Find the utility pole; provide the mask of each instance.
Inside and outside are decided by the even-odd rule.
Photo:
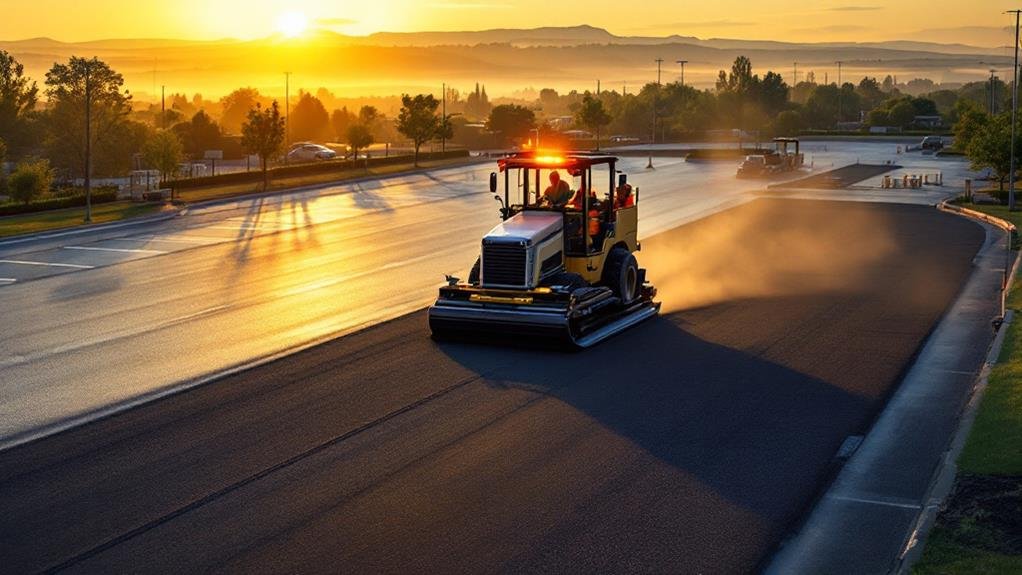
[[[793,80],[792,85],[793,87],[798,84],[797,77],[798,77],[797,72],[797,62],[793,62]]]
[[[837,82],[838,90],[838,123],[840,123],[842,119],[842,87],[841,72],[843,61],[837,61],[838,71],[838,84]]]
[[[1019,32],[1020,14],[1022,14],[1022,10],[1011,10],[1006,13],[1015,14],[1015,34],[1013,70],[1011,87],[1012,91],[1011,138],[1010,151],[1010,166],[1008,207],[1010,212],[1016,210],[1015,201],[1015,191],[1016,159],[1015,155],[1016,145],[1016,130],[1018,99],[1018,76]]]
[[[996,89],[995,80],[995,69],[990,69],[990,97],[989,114],[992,116],[996,114],[995,93],[995,87]]]
[[[165,85],[161,85],[161,127],[166,130],[165,97]]]
[[[85,223],[91,223],[92,219],[91,214],[91,180],[92,160],[91,137],[91,63],[87,61],[85,71],[85,169],[85,192],[86,200],[84,220]]]
[[[661,81],[661,65],[664,59],[658,58],[654,60],[657,64],[657,82],[654,94],[652,110],[652,119],[651,144],[655,145],[656,141],[656,134],[658,110],[658,98]],[[647,169],[654,169],[652,161],[652,148],[650,151]]]
[[[289,101],[289,81],[291,72],[285,72],[285,146],[286,147],[290,144],[290,140]],[[285,153],[285,163],[287,157]]]
[[[446,152],[446,131],[447,125],[446,102],[446,98],[447,94],[446,89],[446,83],[442,83],[442,123],[441,127],[442,145],[442,153]]]
[[[684,72],[685,64],[689,62],[686,60],[677,60],[676,63],[680,65],[681,69],[681,73],[680,82],[682,87],[686,86],[685,85]]]

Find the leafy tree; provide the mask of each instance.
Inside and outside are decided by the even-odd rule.
[[[601,128],[609,124],[612,119],[609,114],[605,109],[602,101],[598,98],[594,97],[587,92],[584,96],[581,104],[576,111],[574,116],[574,120],[577,125],[584,127],[596,134],[597,143],[596,148],[599,149],[600,137],[600,132]]]
[[[72,56],[66,64],[55,63],[46,76],[46,92],[50,105],[48,116],[50,134],[48,144],[52,158],[58,158],[72,173],[84,176],[86,192],[86,222],[91,220],[91,180],[94,163],[101,165],[105,162],[130,161],[130,151],[125,156],[123,146],[125,142],[124,133],[128,123],[126,116],[130,111],[130,94],[122,89],[123,77],[98,58],[90,59]]]
[[[880,105],[888,96],[882,89],[880,84],[876,78],[864,77],[859,83],[855,90],[861,99],[863,109],[868,111],[874,109]]]
[[[48,160],[42,159],[24,161],[19,164],[15,170],[10,176],[7,183],[8,193],[14,200],[27,204],[46,193],[50,189],[53,179],[53,173]]]
[[[965,99],[961,99],[956,102],[955,109],[958,119],[953,128],[954,138],[954,147],[961,151],[966,151],[973,138],[985,127],[989,120],[990,116],[981,110],[977,104],[970,100]]]
[[[290,134],[294,141],[323,141],[329,138],[330,126],[330,118],[322,102],[310,93],[302,92],[289,117],[291,123]]]
[[[374,137],[368,126],[360,122],[356,122],[348,127],[346,137],[348,143],[352,151],[352,159],[358,159],[358,154],[359,150],[365,149],[374,142]]]
[[[418,167],[418,157],[420,148],[422,144],[435,138],[440,125],[440,119],[436,114],[440,102],[430,94],[420,94],[413,97],[406,94],[402,96],[402,107],[399,114],[397,126],[399,132],[412,140],[414,147],[414,165]]]
[[[904,98],[897,100],[888,110],[890,124],[900,127],[906,128],[912,124],[917,114],[916,109],[909,98]]]
[[[536,124],[535,115],[532,111],[525,107],[513,104],[503,104],[493,108],[486,123],[487,130],[499,134],[502,141],[520,140],[528,137],[529,131],[534,128]]]
[[[1003,192],[1004,182],[1010,174],[1011,134],[1011,120],[1010,113],[1004,113],[994,117],[984,124],[971,139],[966,148],[966,153],[971,162],[971,168],[977,170],[990,167],[998,179],[1000,188]],[[1015,145],[1015,153],[1017,159],[1022,153],[1022,139],[1016,138]]]
[[[246,123],[241,126],[242,136],[242,146],[249,154],[259,154],[263,176],[263,189],[268,189],[268,160],[280,154],[284,141],[284,121],[281,116],[278,103],[275,99],[269,108],[263,109],[260,103],[248,112]]]
[[[774,125],[774,131],[777,136],[786,136],[795,137],[807,126],[805,120],[800,112],[796,110],[786,110],[779,113],[776,118]]]
[[[223,108],[220,125],[224,132],[228,134],[237,134],[248,117],[250,111],[264,100],[255,88],[246,87],[235,90],[220,100]]]
[[[153,133],[147,140],[142,149],[142,156],[145,162],[149,167],[159,170],[161,175],[161,182],[166,182],[169,175],[175,173],[183,156],[183,149],[180,139],[172,130],[160,130]]]
[[[181,122],[174,126],[173,130],[181,142],[184,150],[187,154],[195,158],[201,157],[206,150],[215,150],[221,148],[222,135],[218,124],[209,117],[204,111],[200,110],[187,122]]]
[[[15,150],[25,144],[27,137],[25,124],[28,116],[33,110],[37,102],[38,90],[36,83],[24,76],[24,66],[16,60],[6,51],[0,50],[0,133]]]
[[[379,119],[380,115],[378,110],[376,107],[369,105],[364,105],[359,109],[358,121],[368,126],[371,125]]]
[[[771,116],[775,116],[787,107],[789,95],[789,89],[782,76],[769,70],[762,80],[755,82],[754,87],[753,94],[756,101],[762,111]]]
[[[331,126],[338,141],[342,142],[346,141],[349,127],[357,122],[357,117],[345,108],[334,110],[331,115]]]

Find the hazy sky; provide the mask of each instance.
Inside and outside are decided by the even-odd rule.
[[[377,31],[464,30],[591,24],[621,35],[660,35],[677,34],[704,37],[809,41],[862,41],[910,39],[998,46],[1011,43],[1005,10],[1022,6],[1022,2],[995,0],[884,0],[781,0],[759,1],[717,0],[713,1],[663,0],[628,3],[605,0],[379,0],[353,2],[333,0],[177,0],[170,2],[111,0],[0,0],[0,39],[11,40],[44,36],[67,41],[113,38],[178,38],[201,39],[262,37],[279,31],[282,13],[296,12],[311,25],[351,34],[365,34]]]

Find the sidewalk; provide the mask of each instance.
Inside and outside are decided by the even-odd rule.
[[[942,463],[994,336],[991,321],[1000,314],[999,299],[1007,237],[1002,230],[984,224],[988,238],[975,260],[975,270],[959,296],[925,344],[913,366],[864,440],[820,499],[796,534],[782,545],[765,569],[765,573],[887,573],[897,568],[905,552],[920,513],[928,506],[934,473]]]

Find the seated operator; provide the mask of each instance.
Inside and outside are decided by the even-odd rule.
[[[573,195],[568,182],[562,180],[558,171],[554,170],[549,175],[550,186],[545,189],[542,200],[557,208],[563,208],[569,201]]]
[[[627,208],[635,205],[635,201],[632,187],[629,183],[624,183],[618,187],[615,196],[615,209]]]

